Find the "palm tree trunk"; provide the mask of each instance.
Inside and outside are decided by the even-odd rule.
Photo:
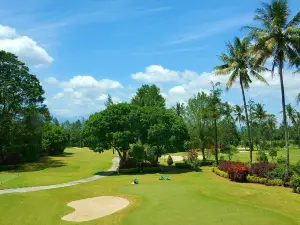
[[[288,137],[287,119],[286,112],[285,97],[285,93],[283,79],[283,60],[280,60],[279,67],[279,72],[281,88],[282,101],[283,117],[283,124],[285,132],[285,139],[286,157],[286,167],[285,172],[284,183],[286,183],[288,179],[289,175],[289,166],[290,168],[289,161],[289,154]],[[279,57],[279,59],[282,59],[284,57]]]
[[[253,145],[251,137],[251,132],[250,128],[248,115],[247,106],[244,90],[243,84],[241,79],[240,78],[240,83],[242,91],[243,99],[244,106],[246,118],[247,129],[248,133],[249,144],[250,150],[250,164],[252,164],[252,157]]]
[[[215,136],[215,159],[217,166],[218,164],[218,138],[217,123],[217,119],[214,119]]]

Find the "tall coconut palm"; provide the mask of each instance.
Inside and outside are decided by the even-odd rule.
[[[242,122],[246,121],[245,120],[245,118],[243,114],[244,110],[244,108],[239,105],[235,105],[233,110],[234,112],[235,121],[238,122],[239,122],[240,130],[242,130],[241,123]]]
[[[296,97],[296,100],[297,106],[300,102],[300,92]]]
[[[262,141],[263,131],[263,122],[267,119],[268,115],[266,110],[264,108],[264,104],[263,104],[258,103],[254,105],[254,109],[253,114],[254,118],[255,118],[258,125],[258,131],[259,133],[258,138],[260,147],[262,148],[261,141]]]
[[[245,38],[244,39],[240,39],[236,37],[233,44],[227,42],[228,54],[223,54],[219,56],[220,60],[225,64],[215,67],[215,75],[226,75],[230,74],[229,80],[226,85],[227,90],[232,86],[234,81],[239,81],[242,92],[244,107],[244,111],[245,111],[248,136],[250,147],[250,165],[252,162],[252,157],[253,145],[251,137],[251,131],[249,123],[249,119],[248,115],[247,106],[244,89],[248,89],[252,81],[251,77],[255,79],[259,80],[267,84],[266,80],[258,73],[265,70],[265,68],[258,66],[254,66],[253,61],[249,52],[250,47],[250,43],[249,39]]]
[[[255,18],[253,19],[260,22],[261,27],[254,27],[248,26],[245,28],[249,30],[249,35],[255,42],[253,49],[253,53],[255,53],[255,64],[260,65],[265,63],[267,59],[272,59],[272,75],[276,67],[278,68],[278,72],[280,79],[282,100],[283,120],[283,124],[285,132],[286,163],[285,180],[287,182],[289,171],[289,154],[287,130],[287,122],[285,106],[285,94],[283,76],[284,65],[288,65],[292,67],[296,67],[300,65],[300,11],[289,21],[288,20],[290,16],[290,11],[288,5],[287,0],[273,0],[270,4],[264,3],[261,8],[257,9]]]

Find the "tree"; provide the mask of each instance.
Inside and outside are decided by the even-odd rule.
[[[98,113],[95,113],[89,117],[85,124],[83,133],[86,145],[96,152],[102,152],[112,148],[116,150],[122,161],[127,161],[127,154],[130,148],[130,145],[136,143],[137,139],[136,131],[133,124],[136,123],[136,118],[134,117],[136,108],[130,104],[126,103],[118,103],[120,104],[115,104]]]
[[[300,102],[300,92],[296,97],[296,100],[297,106]]]
[[[290,127],[292,123],[295,123],[296,110],[293,108],[291,104],[287,104],[289,105],[286,105],[287,123],[288,135],[288,140],[290,137]]]
[[[172,107],[172,109],[177,116],[182,117],[183,117],[184,112],[185,108],[184,104],[179,102],[177,102],[175,106]]]
[[[107,107],[114,104],[114,103],[110,94],[108,94],[108,97],[106,102],[104,103],[106,107]]]
[[[283,119],[283,124],[285,132],[286,165],[285,176],[285,183],[288,179],[289,171],[290,170],[289,159],[288,133],[287,122],[284,82],[283,75],[284,65],[287,65],[291,67],[295,67],[299,66],[300,54],[300,44],[299,46],[300,34],[299,30],[300,22],[300,11],[289,21],[288,20],[290,16],[290,11],[288,5],[287,0],[274,0],[269,4],[266,3],[261,6],[263,7],[256,10],[256,15],[253,20],[260,22],[261,26],[259,27],[246,26],[245,28],[249,30],[249,35],[254,41],[253,53],[255,54],[255,59],[254,61],[255,65],[260,65],[265,63],[267,59],[271,58],[273,62],[272,69],[272,75],[276,67],[278,67],[278,72],[280,79],[282,103]]]
[[[215,67],[215,75],[226,75],[230,74],[229,79],[226,85],[227,91],[232,86],[234,81],[238,80],[239,81],[242,92],[244,107],[246,118],[247,130],[248,134],[248,138],[250,145],[250,165],[252,162],[252,157],[253,145],[251,137],[251,131],[250,127],[246,100],[245,96],[244,89],[248,89],[252,81],[251,77],[265,83],[267,83],[265,79],[259,74],[259,72],[267,70],[261,66],[257,66],[253,64],[253,60],[249,52],[250,47],[250,43],[249,39],[245,38],[244,39],[240,39],[236,37],[234,40],[234,44],[228,43],[227,42],[228,54],[223,54],[219,56],[220,60],[225,64]]]
[[[239,105],[235,105],[234,108],[234,113],[235,121],[240,123],[239,124],[240,130],[242,130],[241,122],[244,122],[245,120],[245,118],[243,114],[244,110],[244,108],[243,108]]]
[[[4,51],[0,51],[0,157],[6,154],[13,153],[21,155],[23,161],[31,161],[37,159],[40,155],[41,148],[36,147],[41,145],[41,137],[42,133],[40,128],[43,127],[44,121],[50,119],[49,113],[45,105],[43,104],[44,98],[43,99],[44,92],[40,83],[36,76],[29,73],[29,70],[24,63],[20,62],[16,56],[10,53]],[[29,131],[33,131],[30,134]]]
[[[165,107],[165,100],[160,93],[160,89],[155,85],[150,85],[152,86],[146,85],[142,85],[142,87],[138,89],[138,90],[135,96],[132,98],[131,103],[136,106],[145,107]]]
[[[45,124],[43,136],[43,147],[46,153],[48,153],[50,155],[59,155],[63,153],[67,145],[69,137],[68,136],[68,132],[61,127],[54,124],[48,123],[50,124]]]

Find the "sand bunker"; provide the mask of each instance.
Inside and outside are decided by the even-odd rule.
[[[129,201],[126,199],[120,197],[112,196],[101,196],[99,197],[91,198],[79,200],[77,201],[73,201],[67,204],[69,206],[75,209],[75,211],[61,218],[63,220],[67,221],[80,222],[92,220],[112,214],[124,208],[129,205]]]

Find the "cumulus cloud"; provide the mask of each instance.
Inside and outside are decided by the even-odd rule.
[[[38,67],[50,64],[55,60],[46,52],[46,50],[39,46],[36,41],[26,36],[22,36],[18,35],[15,29],[7,26],[0,25],[0,49],[5,51],[10,52],[18,56],[20,60],[24,62],[30,66]]]
[[[141,81],[149,83],[158,82],[171,82],[178,81],[179,77],[179,75],[177,71],[166,69],[164,68],[160,65],[151,65],[145,68],[145,72],[139,72],[131,75],[131,78],[135,80]]]
[[[65,116],[69,115],[76,116],[86,116],[92,113],[104,109],[104,102],[108,97],[108,91],[112,90],[116,91],[123,88],[122,84],[117,81],[108,79],[104,79],[98,80],[92,76],[86,76],[78,75],[73,77],[67,81],[58,81],[57,79],[53,79],[52,77],[45,79],[45,81],[51,84],[56,84],[60,91],[52,96],[53,104],[51,107],[56,115],[61,116]],[[118,102],[120,101],[119,97],[113,96],[113,102]]]

